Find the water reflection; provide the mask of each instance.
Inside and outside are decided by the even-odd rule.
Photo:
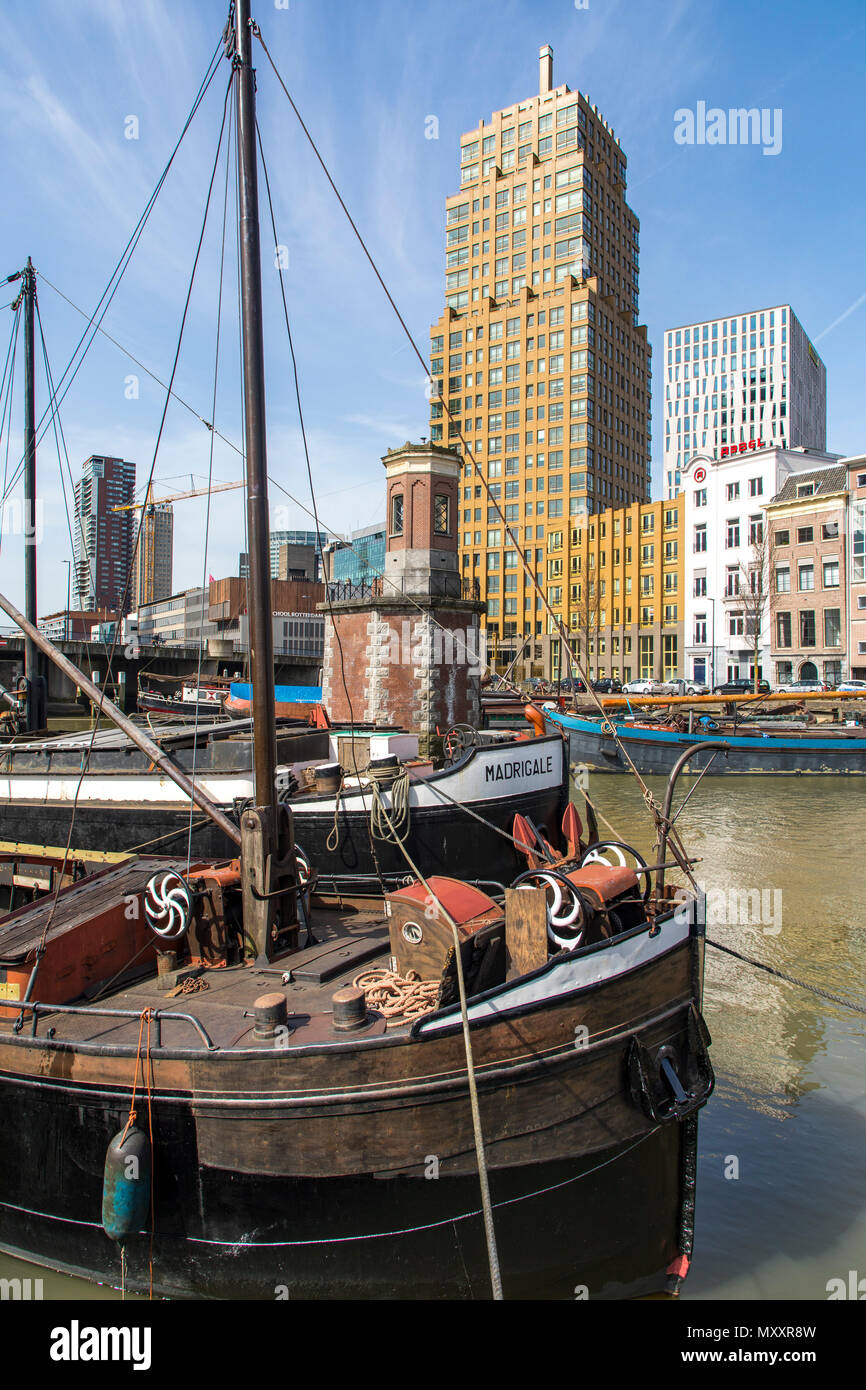
[[[866,1214],[861,1158],[866,1140],[866,1017],[708,947],[706,960],[704,1012],[713,1037],[712,1057],[718,1080],[715,1096],[702,1114],[695,1260],[683,1292],[686,1297],[825,1299],[827,1280],[863,1266]],[[694,873],[712,894],[779,894],[782,921],[709,921],[707,937],[821,989],[863,1002],[866,956],[860,848],[866,835],[866,799],[860,779],[777,779],[757,778],[705,779],[695,791],[678,824],[690,853],[701,860]],[[591,777],[588,793],[624,839],[650,855],[655,840],[641,793],[632,777]],[[739,1177],[725,1176],[731,1157],[738,1159]],[[651,778],[650,787],[660,802],[665,784]]]

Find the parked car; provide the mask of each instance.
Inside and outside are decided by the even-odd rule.
[[[866,681],[857,679],[847,680],[840,683],[836,688],[838,692],[849,693],[861,693],[866,695]]]
[[[665,683],[665,692],[676,695],[705,695],[710,693],[709,687],[700,682],[683,678],[677,678]]]
[[[745,679],[724,682],[713,687],[713,694],[749,694],[754,693],[754,681]],[[765,680],[759,680],[757,686],[757,694],[770,694],[770,684]]]
[[[654,679],[638,679],[626,683],[622,688],[622,693],[629,694],[658,694],[665,693],[665,688],[662,682]]]
[[[800,680],[780,684],[778,688],[780,693],[818,693],[828,691],[829,688],[827,684],[819,680]]]
[[[578,677],[564,677],[560,683],[560,690],[564,692],[571,692],[572,690],[578,693],[586,692],[586,685],[582,678]]]
[[[618,679],[610,678],[602,678],[593,682],[593,690],[598,693],[612,694],[621,693],[623,688],[622,684]]]

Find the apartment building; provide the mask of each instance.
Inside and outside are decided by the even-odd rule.
[[[771,679],[771,584],[765,511],[766,503],[779,495],[788,477],[837,463],[839,456],[808,449],[761,448],[755,439],[720,458],[709,453],[692,455],[682,470],[683,519],[685,543],[684,605],[685,673],[690,679],[713,684],[730,679],[753,678],[755,661],[755,624],[760,628],[758,646],[758,677]]]
[[[822,451],[826,448],[826,368],[789,304],[676,327],[665,331],[662,375],[664,383],[664,435],[663,480],[668,498],[678,493],[687,461],[697,453],[723,458],[744,445],[785,449],[806,448]]]
[[[843,460],[847,470],[849,495],[849,516],[846,548],[849,582],[847,593],[847,623],[848,676],[857,679],[866,679],[866,453]]]
[[[792,474],[766,506],[769,545],[772,673],[767,673],[773,684],[821,679],[834,686],[841,679],[847,663],[847,560],[845,545],[848,506],[848,470],[843,463]]]
[[[520,634],[547,635],[556,629],[515,554],[521,548],[555,615],[569,624],[568,582],[547,584],[547,560],[567,555],[570,531],[579,518],[650,499],[650,352],[645,328],[638,323],[639,221],[626,202],[627,162],[614,131],[588,98],[565,85],[553,86],[551,49],[541,49],[539,93],[500,111],[460,138],[461,190],[446,199],[445,309],[431,331],[431,439],[463,453],[458,514],[462,579],[479,586],[490,640],[516,646]],[[484,484],[469,457],[476,459]]]
[[[82,464],[82,475],[74,484],[75,514],[73,530],[75,582],[80,608],[87,611],[101,609],[128,612],[132,605],[134,576],[131,572],[135,531],[131,505],[134,501],[135,481],[135,464],[115,457],[91,456]]]
[[[683,499],[641,503],[580,518],[571,529],[569,551],[561,576],[568,586],[569,634],[576,656],[592,680],[609,676],[625,681],[640,678],[672,679],[680,674],[683,655],[684,575]],[[548,558],[548,567],[559,563]]]

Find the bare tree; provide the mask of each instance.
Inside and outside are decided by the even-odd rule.
[[[570,603],[572,622],[571,633],[575,638],[575,655],[589,681],[593,642],[597,643],[600,629],[601,598],[599,574],[590,563],[589,545],[577,558],[578,569],[572,568],[570,575],[572,589],[576,588],[576,598],[572,597]]]
[[[769,526],[765,518],[751,523],[749,560],[740,566],[740,595],[742,599],[745,623],[745,635],[751,638],[754,692],[758,692],[761,637],[765,616],[769,613],[772,605],[772,597],[770,577],[770,541]]]

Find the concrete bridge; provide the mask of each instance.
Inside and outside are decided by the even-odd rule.
[[[146,685],[149,677],[170,678],[154,680],[153,685],[172,693],[186,679],[195,677],[198,669],[199,653],[197,646],[139,646],[136,655],[126,655],[127,649],[119,641],[111,661],[112,699],[127,713],[136,712],[139,681]],[[45,671],[48,681],[48,715],[89,714],[89,700],[77,695],[75,685],[46,658]],[[106,679],[110,644],[75,641],[56,641],[53,645],[100,686]],[[274,657],[274,684],[287,685],[319,685],[322,657],[280,654]],[[0,637],[0,683],[12,692],[24,668],[24,642],[22,634]],[[215,655],[204,652],[201,667],[202,680],[224,676],[248,679],[244,653]]]

